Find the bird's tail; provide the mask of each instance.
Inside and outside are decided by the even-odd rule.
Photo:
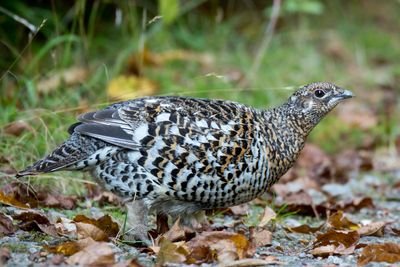
[[[23,170],[18,172],[16,175],[17,178],[28,175],[36,175],[42,173],[46,173],[64,169],[78,161],[85,159],[89,155],[83,149],[70,138],[58,147],[51,153],[44,158],[40,160],[29,166]]]
[[[102,142],[96,142],[93,138],[82,136],[78,134],[74,133],[71,137],[58,147],[50,154],[44,158],[36,162],[32,165],[23,170],[18,172],[16,175],[17,178],[28,175],[36,175],[41,173],[45,173],[57,171],[67,169],[71,170],[78,169],[83,169],[85,164],[78,164],[88,159],[88,157],[92,155],[100,148],[104,147],[105,144]]]

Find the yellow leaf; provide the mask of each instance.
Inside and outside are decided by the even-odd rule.
[[[148,79],[141,77],[131,76],[127,76],[121,75],[111,80],[109,84],[107,90],[107,96],[113,100],[127,100],[139,97],[153,95],[158,92],[158,85],[154,82]]]

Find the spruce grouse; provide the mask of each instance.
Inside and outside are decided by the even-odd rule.
[[[79,122],[69,128],[70,138],[57,148],[48,156],[17,174],[18,177],[62,170],[75,170],[88,171],[107,189],[130,201],[128,207],[128,220],[134,237],[145,240],[147,235],[147,215],[149,211],[169,215],[176,218],[180,216],[182,221],[189,221],[202,210],[227,207],[247,202],[261,195],[283,175],[294,163],[304,145],[307,136],[320,120],[340,102],[354,95],[350,92],[328,82],[319,82],[304,86],[291,95],[287,102],[278,107],[264,110],[229,101],[178,97],[146,97],[113,104],[101,110],[84,114],[78,117]]]

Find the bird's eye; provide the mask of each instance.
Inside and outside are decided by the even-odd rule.
[[[314,93],[316,97],[321,98],[325,95],[325,92],[323,90],[317,89]]]

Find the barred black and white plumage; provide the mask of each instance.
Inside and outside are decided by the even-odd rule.
[[[132,218],[136,235],[140,237],[144,235],[147,210],[177,216],[189,217],[200,210],[231,206],[250,201],[263,193],[283,175],[294,163],[303,147],[307,136],[317,123],[343,99],[352,97],[352,93],[330,83],[313,83],[299,89],[281,106],[265,110],[256,109],[245,105],[229,101],[176,97],[147,97],[114,104],[102,110],[84,114],[77,118],[80,122],[70,126],[71,137],[45,158],[17,174],[19,176],[62,170],[88,170],[107,189],[123,197],[132,199],[134,208]]]

